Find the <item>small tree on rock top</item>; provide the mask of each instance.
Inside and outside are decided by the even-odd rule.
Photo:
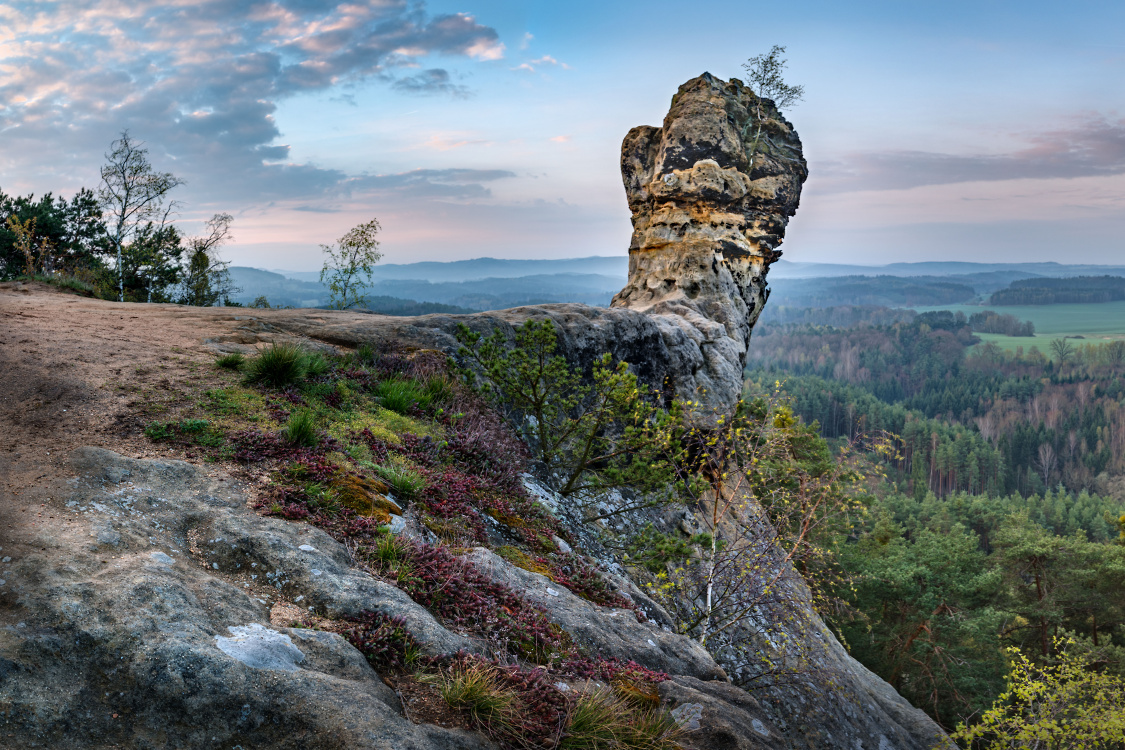
[[[804,89],[802,85],[791,85],[784,82],[783,73],[788,61],[781,57],[786,51],[786,46],[774,45],[768,54],[754,56],[742,65],[747,74],[750,86],[758,98],[756,105],[756,115],[757,129],[750,152],[751,168],[762,136],[763,122],[762,99],[771,100],[777,109],[794,105],[803,99]]]
[[[373,219],[351,229],[333,245],[320,245],[327,257],[320,275],[320,282],[328,284],[330,291],[330,305],[337,309],[347,309],[364,303],[366,298],[364,293],[374,266],[383,256],[377,249],[379,245],[376,235],[381,228],[377,220]]]

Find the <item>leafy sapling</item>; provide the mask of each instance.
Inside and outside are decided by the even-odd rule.
[[[756,116],[752,122],[757,122],[757,128],[749,155],[751,168],[760,146],[763,130],[763,99],[771,100],[778,111],[785,107],[792,106],[803,99],[804,89],[802,85],[791,85],[785,82],[783,75],[787,62],[782,56],[786,50],[786,46],[774,45],[768,54],[754,56],[742,65],[747,74],[751,88],[757,96],[755,106]]]
[[[373,219],[351,229],[333,245],[321,245],[322,249],[327,257],[320,275],[320,282],[328,284],[330,292],[330,305],[337,309],[349,309],[363,304],[367,298],[364,293],[374,266],[383,256],[378,251],[379,241],[375,238],[381,228],[377,220]]]
[[[680,420],[678,407],[667,411],[656,407],[647,388],[640,383],[625,361],[615,363],[608,353],[595,361],[588,381],[557,352],[556,330],[550,320],[529,320],[515,330],[514,345],[509,345],[504,332],[498,329],[486,338],[462,325],[457,330],[461,358],[476,366],[482,378],[467,369],[463,373],[507,414],[558,492],[565,497],[587,497],[612,488],[627,486],[645,492],[669,488],[674,480],[672,465],[678,450],[676,435]],[[610,516],[631,508],[617,509]]]

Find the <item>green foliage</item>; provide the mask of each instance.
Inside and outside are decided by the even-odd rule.
[[[274,343],[246,363],[245,367],[246,379],[248,383],[260,383],[276,388],[280,388],[297,383],[305,378],[308,370],[307,356],[303,349],[297,345],[282,343]]]
[[[1118,676],[1103,671],[1071,641],[1056,640],[1054,650],[1059,657],[1050,664],[1036,664],[1014,647],[1007,650],[1012,663],[1007,679],[1007,688],[972,727],[962,725],[954,737],[972,746],[988,750],[1018,750],[1043,748],[1085,750],[1120,748],[1125,741],[1125,682]]]
[[[30,261],[34,272],[50,275],[78,276],[87,283],[92,283],[92,278],[105,270],[103,259],[108,251],[106,229],[96,197],[89,189],[82,189],[69,201],[48,193],[37,199],[33,196],[9,196],[0,191],[0,279],[10,279],[28,272],[28,250],[34,254]],[[12,222],[25,230],[34,230],[21,238],[20,233],[12,230]]]
[[[336,245],[321,245],[322,250],[327,257],[320,275],[320,281],[327,284],[330,290],[331,306],[338,309],[347,309],[365,303],[364,293],[374,266],[382,256],[377,250],[379,243],[375,238],[381,227],[376,219],[354,227],[338,240]]]
[[[921,706],[946,727],[984,707],[1000,688],[1003,666],[997,635],[1006,618],[997,606],[1002,584],[998,572],[988,566],[976,536],[958,524],[941,534],[925,529],[908,539],[898,525],[883,515],[857,544],[843,547],[843,566],[853,575],[850,602],[857,614],[840,628],[855,657],[885,679],[916,706]]]
[[[693,507],[700,509],[711,542],[698,556],[658,574],[651,590],[677,620],[680,630],[707,645],[710,638],[722,638],[727,664],[738,663],[737,680],[743,684],[763,676],[763,669],[788,669],[763,657],[755,643],[758,624],[773,617],[784,618],[798,606],[792,599],[794,570],[803,578],[817,610],[825,615],[839,606],[838,592],[848,579],[838,560],[837,549],[863,508],[869,482],[880,475],[860,451],[848,451],[835,459],[816,431],[800,423],[777,394],[740,402],[728,413],[691,413],[682,439],[692,460],[678,466],[682,490]],[[870,451],[887,451],[886,440],[870,439],[865,447]]]
[[[1029,321],[1021,321],[1013,315],[1005,314],[999,314],[990,310],[981,312],[972,314],[968,319],[969,325],[973,331],[1000,334],[1015,337],[1033,337],[1035,333],[1035,325]]]
[[[1061,278],[1032,278],[1013,281],[1008,288],[992,293],[990,300],[991,305],[1023,305],[1096,304],[1125,300],[1125,279],[1119,276],[1104,275],[1095,277],[1091,276],[1084,276]]]
[[[669,534],[659,531],[651,524],[647,525],[627,542],[626,551],[630,563],[644,567],[654,574],[661,573],[670,565],[676,566],[685,562],[700,548],[709,548],[712,542],[711,535],[707,533],[700,533],[687,538],[678,533]]]
[[[777,108],[787,107],[800,101],[803,97],[804,91],[803,86],[785,84],[783,73],[788,62],[780,56],[786,52],[786,46],[774,45],[768,54],[760,55],[751,58],[743,65],[750,83],[757,96],[772,100]]]
[[[216,366],[223,369],[236,370],[242,369],[246,362],[245,356],[239,352],[229,353],[217,358],[215,362]]]
[[[257,309],[270,309],[271,307],[270,303],[265,295],[258,295],[249,306],[250,308]]]
[[[284,430],[285,437],[291,444],[309,447],[316,445],[319,441],[319,432],[317,428],[315,416],[309,410],[296,410],[290,416]]]
[[[673,479],[673,463],[678,453],[676,434],[681,418],[678,405],[665,412],[651,403],[653,397],[624,362],[614,363],[607,353],[594,362],[589,382],[556,353],[556,332],[550,320],[529,320],[515,330],[514,342],[509,342],[499,328],[486,338],[462,325],[458,328],[459,356],[480,368],[484,377],[478,385],[508,416],[562,496],[583,496],[626,485],[643,492],[666,488]],[[478,383],[476,375],[466,371],[466,379]]]

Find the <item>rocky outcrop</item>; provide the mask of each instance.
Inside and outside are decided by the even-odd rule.
[[[769,266],[777,258],[788,220],[796,211],[807,169],[798,135],[769,100],[761,99],[735,79],[725,83],[706,73],[680,86],[662,127],[643,126],[630,130],[622,146],[621,169],[633,223],[628,284],[613,300],[613,307],[647,312],[668,344],[688,339],[701,351],[702,367],[690,373],[675,373],[677,393],[706,390],[705,402],[722,406],[733,402],[741,391],[742,374],[752,329],[769,294],[766,279]]]
[[[658,392],[718,409],[731,406],[741,394],[743,369],[752,329],[768,296],[767,271],[777,257],[787,223],[796,211],[807,170],[797,133],[768,100],[758,98],[737,80],[723,82],[706,73],[681,85],[662,127],[643,126],[632,129],[623,142],[621,170],[633,222],[628,283],[607,309],[577,304],[540,305],[466,316],[431,315],[409,318],[374,316],[347,319],[305,310],[271,318],[271,325],[250,319],[241,328],[246,332],[215,344],[254,344],[288,333],[350,347],[395,340],[454,353],[458,347],[453,334],[460,323],[485,334],[497,328],[514,339],[514,328],[529,319],[551,319],[559,332],[559,350],[571,362],[587,370],[604,351],[630,363],[643,381]]]
[[[79,547],[60,535],[43,534],[31,555],[5,559],[5,585],[0,597],[4,612],[22,612],[24,619],[0,625],[0,709],[5,720],[1,747],[260,748],[399,748],[415,750],[482,750],[496,746],[477,734],[408,721],[398,698],[345,639],[337,634],[290,627],[270,610],[278,595],[324,611],[349,611],[355,601],[406,618],[435,652],[466,643],[402,593],[353,568],[346,549],[316,528],[261,517],[247,506],[247,487],[180,461],[136,461],[101,448],[82,448],[70,456],[73,479],[44,489],[62,501],[59,522],[89,524],[88,543]]]

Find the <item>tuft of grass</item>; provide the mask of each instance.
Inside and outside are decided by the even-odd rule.
[[[307,483],[304,488],[306,503],[310,510],[322,512],[329,516],[334,517],[340,513],[341,507],[337,494],[331,489],[315,483]]]
[[[561,750],[674,750],[679,747],[680,727],[669,713],[660,709],[639,710],[630,701],[620,698],[609,689],[603,688],[585,693],[572,704],[564,734],[557,746]]]
[[[306,378],[308,358],[304,351],[298,346],[284,343],[280,344],[275,343],[247,362],[245,369],[247,383],[260,383],[277,388],[282,388]]]
[[[423,408],[429,405],[431,398],[416,380],[400,378],[395,378],[379,382],[375,390],[376,395],[383,407],[400,414],[406,414],[416,405]]]
[[[451,379],[445,375],[440,375],[429,378],[424,384],[423,389],[426,398],[427,404],[441,404],[449,402],[454,397],[455,393],[454,385]]]
[[[238,370],[242,369],[246,362],[245,356],[238,352],[234,352],[221,356],[215,360],[215,365],[220,368],[231,370]]]
[[[514,727],[517,722],[517,698],[513,691],[504,688],[494,668],[487,664],[474,661],[454,666],[448,671],[436,676],[440,681],[438,688],[441,695],[451,707],[466,712],[474,723],[487,728],[492,732],[503,732]]]
[[[409,498],[417,497],[427,488],[428,484],[424,476],[410,467],[397,464],[370,464],[368,468],[375,472],[396,494]]]
[[[285,438],[292,444],[308,447],[312,447],[319,443],[319,436],[314,415],[306,410],[297,410],[291,414],[284,429]]]
[[[373,364],[376,358],[376,349],[370,344],[364,343],[357,348],[354,356],[357,364],[362,365],[368,365]]]
[[[305,363],[306,367],[306,376],[310,378],[316,378],[324,375],[330,370],[330,365],[327,359],[321,353],[314,353],[307,355]]]

